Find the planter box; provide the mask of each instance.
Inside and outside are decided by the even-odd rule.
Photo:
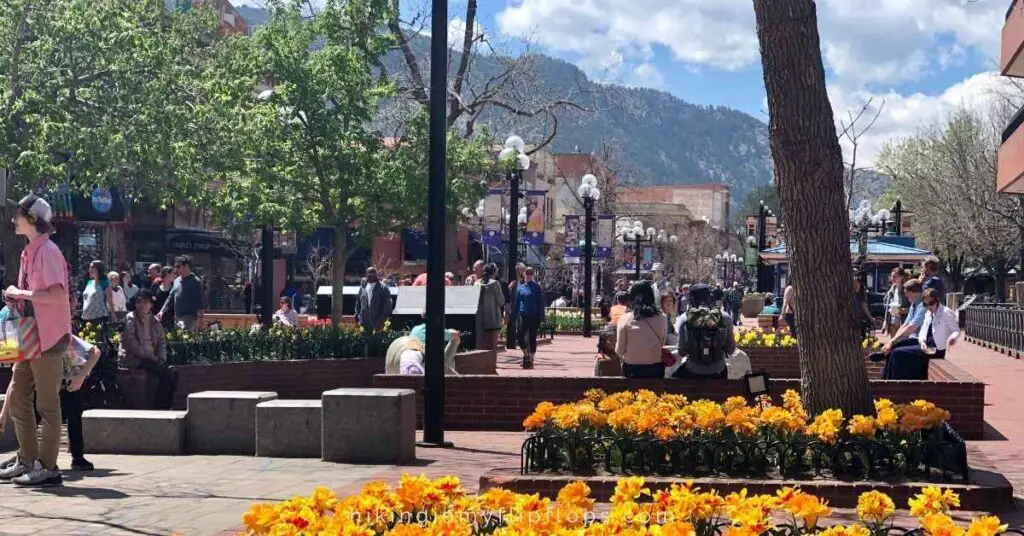
[[[759,328],[766,330],[770,330],[777,329],[780,324],[780,315],[775,315],[757,314],[757,324]]]
[[[522,420],[542,401],[562,403],[579,401],[587,389],[600,388],[610,393],[628,390],[649,389],[653,391],[684,394],[691,399],[705,398],[723,403],[729,396],[744,396],[744,382],[740,380],[685,380],[669,379],[649,380],[603,377],[458,376],[446,378],[446,425],[452,430],[489,430],[522,431]],[[888,398],[897,403],[908,403],[918,399],[928,400],[950,411],[952,416],[950,424],[968,440],[981,439],[984,427],[985,384],[948,362],[936,360],[931,363],[932,379],[925,381],[898,381],[870,380],[875,398]],[[374,387],[413,389],[417,391],[417,411],[422,420],[422,377],[388,375],[374,376]],[[778,395],[788,389],[800,390],[800,379],[771,379],[771,390]]]
[[[741,303],[741,312],[744,317],[749,318],[753,318],[758,316],[764,305],[764,299],[744,299]]]
[[[782,348],[737,347],[744,352],[749,356],[752,371],[767,371],[771,379],[784,378],[800,378],[799,349],[795,346]],[[866,358],[867,352],[865,352],[864,364],[871,379],[879,379],[884,366],[884,362],[876,363],[870,361]],[[933,370],[933,376],[937,371]]]

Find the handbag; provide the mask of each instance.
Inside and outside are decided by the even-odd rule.
[[[661,354],[662,364],[667,367],[671,367],[675,364],[676,360],[675,356],[671,352],[671,351],[665,348],[665,342],[663,339],[659,339],[659,345],[661,349]],[[654,333],[657,339],[657,332],[651,327],[649,323],[645,319],[644,325]]]
[[[26,301],[23,305],[23,311],[20,315],[15,308],[8,307],[8,317],[0,325],[0,362],[9,364],[33,360],[38,358],[42,355],[38,326],[30,303]]]

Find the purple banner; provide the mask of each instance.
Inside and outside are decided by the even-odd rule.
[[[565,215],[565,226],[564,241],[565,257],[579,257],[583,254],[579,246],[581,238],[580,226],[582,218],[578,215]]]
[[[531,190],[526,192],[527,208],[527,216],[526,231],[524,235],[523,242],[531,245],[543,245],[545,242],[545,207],[546,191]]]
[[[499,189],[490,189],[484,199],[484,210],[482,236],[482,244],[501,247],[503,240],[502,202],[503,190]]]
[[[615,215],[600,215],[598,218],[596,245],[597,244],[596,258],[601,259],[607,259],[612,257],[614,223]]]
[[[651,271],[653,268],[654,260],[653,262],[654,248],[651,246],[646,246],[642,248],[642,262],[641,266],[642,270]]]
[[[629,270],[634,270],[636,266],[635,263],[636,262],[634,248],[633,246],[625,246],[623,252],[623,263],[624,269]]]

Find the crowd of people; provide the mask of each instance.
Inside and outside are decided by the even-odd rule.
[[[136,285],[128,272],[107,271],[99,260],[89,263],[89,279],[82,290],[80,303],[72,289],[67,262],[58,246],[51,240],[53,211],[48,202],[32,194],[19,201],[14,218],[15,232],[28,240],[21,255],[17,283],[3,290],[4,304],[0,317],[5,321],[32,318],[39,341],[39,356],[15,363],[0,414],[0,431],[12,423],[18,443],[18,454],[0,464],[0,479],[24,486],[56,486],[64,481],[57,464],[62,422],[66,419],[72,470],[87,471],[94,467],[85,457],[81,418],[85,407],[83,387],[103,353],[97,345],[75,335],[72,315],[77,311],[80,320],[103,334],[123,324],[117,350],[123,366],[143,371],[157,380],[153,403],[157,409],[170,409],[177,382],[177,372],[167,362],[165,327],[175,322],[182,329],[193,330],[202,311],[202,291],[188,257],[179,257],[172,267],[151,266],[152,283],[147,289]],[[37,430],[37,414],[42,426]]]

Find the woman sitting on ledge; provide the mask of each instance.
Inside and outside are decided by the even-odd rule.
[[[425,375],[425,344],[418,338],[414,336],[406,336],[396,339],[389,347],[386,355],[385,368],[385,373],[393,375]],[[454,330],[449,330],[447,334],[450,337],[445,348],[445,375],[458,375],[455,366],[455,355],[460,343],[460,334]]]

